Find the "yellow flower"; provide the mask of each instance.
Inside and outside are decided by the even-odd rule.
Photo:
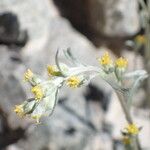
[[[57,70],[56,66],[50,65],[48,66],[47,67],[48,75],[51,76],[60,76],[61,74],[60,70],[59,72],[58,69]]]
[[[135,37],[135,41],[140,44],[145,44],[147,41],[146,37],[143,35],[139,35]]]
[[[15,105],[14,111],[18,116],[22,117],[26,114],[24,114],[23,105]]]
[[[99,61],[101,65],[109,65],[113,62],[112,61],[108,52],[105,52],[103,56],[99,59]]]
[[[131,142],[131,140],[129,136],[123,136],[122,141],[125,145],[129,145]]]
[[[139,128],[134,124],[130,124],[126,126],[128,127],[124,128],[127,130],[128,134],[135,135],[139,133]]]
[[[115,61],[115,63],[116,67],[121,68],[126,68],[128,63],[128,62],[125,58],[121,57]]]
[[[37,124],[40,124],[40,121],[41,115],[39,114],[35,115],[33,115],[32,118],[35,119]]]
[[[73,88],[76,88],[80,85],[81,81],[79,78],[80,77],[75,76],[71,76],[68,80],[67,78],[67,85]]]
[[[29,69],[24,73],[24,80],[27,81],[31,80],[33,76],[33,72]]]
[[[42,89],[41,86],[37,85],[31,88],[33,89],[31,89],[32,93],[35,95],[35,99],[39,101],[40,100],[43,98],[44,94]]]

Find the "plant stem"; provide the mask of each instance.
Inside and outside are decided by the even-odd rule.
[[[127,107],[126,103],[126,99],[125,96],[123,96],[120,92],[116,91],[117,97],[118,95],[119,101],[120,103],[122,108],[125,115],[125,117],[127,121],[129,124],[133,124],[133,120],[131,116],[130,112]],[[140,142],[139,141],[138,136],[136,136],[133,143],[134,150],[141,150]]]
[[[133,123],[130,113],[127,108],[126,105],[125,101],[121,93],[117,91],[116,92],[119,99],[119,101],[124,112],[125,116],[126,119],[129,124],[132,124]]]

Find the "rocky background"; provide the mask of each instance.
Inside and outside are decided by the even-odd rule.
[[[13,111],[14,105],[20,103],[29,96],[28,85],[24,84],[22,80],[22,75],[27,68],[31,68],[35,72],[41,75],[46,75],[46,64],[54,64],[54,57],[57,49],[65,49],[70,47],[75,54],[85,63],[93,65],[98,65],[96,58],[102,54],[107,49],[111,53],[113,57],[123,55],[129,59],[129,70],[133,70],[134,65],[133,60],[135,57],[133,52],[127,50],[124,43],[128,39],[132,39],[141,29],[139,21],[138,6],[137,0],[64,0],[12,0],[0,0],[0,150],[123,150],[121,140],[120,129],[125,125],[123,114],[114,92],[105,82],[98,78],[94,79],[87,87],[72,90],[66,87],[63,88],[59,96],[59,103],[56,108],[54,114],[49,118],[43,121],[44,123],[38,126],[32,125],[30,120],[24,119],[19,119]],[[133,116],[137,123],[143,128],[140,134],[143,149],[150,150],[150,110],[144,108],[142,99],[144,91],[141,90],[135,97],[133,109]],[[138,68],[143,68],[143,63],[141,55],[136,57]],[[64,59],[61,55],[62,61]]]

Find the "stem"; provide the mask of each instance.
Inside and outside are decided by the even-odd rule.
[[[130,113],[127,108],[126,105],[125,101],[122,95],[117,91],[116,92],[119,99],[119,101],[124,112],[125,116],[126,119],[129,124],[132,124],[133,123]]]
[[[118,95],[119,101],[120,103],[122,108],[125,115],[125,117],[127,121],[129,124],[133,124],[133,120],[131,116],[130,111],[128,111],[126,103],[125,95],[124,97],[121,93],[120,95],[120,92],[116,91],[117,97]],[[134,150],[141,150],[140,141],[139,143],[138,135],[137,137],[136,135],[135,140],[132,141],[134,141],[133,144]]]

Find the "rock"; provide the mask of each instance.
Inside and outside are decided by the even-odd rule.
[[[132,2],[129,0],[110,0],[104,1],[102,0],[100,1],[103,6],[105,19],[103,28],[102,29],[106,35],[111,36],[116,36],[125,37],[130,36],[136,34],[139,30],[140,25],[139,24],[138,4],[138,2],[137,0],[133,0]],[[101,22],[97,23],[97,29],[99,25],[100,23]]]
[[[3,110],[4,111],[11,115],[12,113],[12,106],[13,108],[15,104],[20,103],[21,103],[21,99],[25,99],[26,97],[25,91],[23,89],[21,83],[22,81],[17,77],[16,72],[20,73],[22,72],[16,71],[21,65],[16,62],[15,62],[11,60],[11,55],[12,53],[8,51],[8,48],[4,46],[2,47],[1,45],[0,50],[0,55],[1,61],[0,65],[1,71],[0,70],[1,82],[1,86],[0,84],[1,92],[1,97],[3,97],[3,100],[0,101],[0,105]],[[14,123],[17,125],[17,122]],[[24,68],[23,65],[22,67]],[[12,123],[11,125],[13,125]]]
[[[87,38],[72,28],[70,24],[67,20],[57,16],[51,16],[45,21],[49,22],[48,26],[44,24],[48,23],[43,21],[45,30],[39,30],[40,26],[33,30],[39,32],[40,35],[33,35],[35,34],[29,31],[35,27],[34,22],[32,28],[27,28],[30,37],[29,41],[22,51],[15,52],[9,51],[7,47],[1,47],[1,53],[0,74],[2,74],[2,79],[0,88],[2,89],[0,93],[3,97],[4,101],[0,100],[0,107],[2,107],[8,115],[7,114],[8,128],[14,130],[20,128],[22,129],[24,134],[16,140],[11,143],[7,143],[8,145],[12,143],[12,147],[7,147],[8,149],[16,147],[22,149],[27,150],[31,149],[33,150],[50,149],[50,148],[55,150],[64,148],[77,150],[78,149],[84,149],[84,147],[87,147],[87,142],[91,140],[91,134],[94,138],[96,131],[100,132],[102,129],[103,112],[101,108],[101,103],[97,101],[98,102],[92,102],[92,98],[88,105],[84,94],[86,89],[87,88],[80,89],[75,91],[67,89],[63,89],[60,95],[60,99],[67,99],[65,103],[58,104],[54,113],[49,119],[43,119],[45,125],[40,125],[36,128],[29,127],[30,123],[30,120],[24,120],[18,119],[16,115],[12,111],[14,105],[23,102],[29,94],[27,86],[22,84],[22,77],[23,73],[27,67],[32,69],[33,71],[42,75],[46,74],[46,65],[49,64],[54,63],[54,59],[56,51],[59,46],[60,50],[60,59],[62,60],[66,59],[62,55],[62,50],[71,47],[72,51],[80,58],[82,62],[92,65],[98,65],[96,58],[97,54],[96,48],[93,45]],[[26,2],[20,3],[20,6],[18,1],[16,1],[16,8],[14,7],[11,8],[18,16],[20,22],[27,17],[28,14],[25,15],[29,8],[23,8],[26,6]],[[20,61],[19,62],[13,59],[15,54],[19,54]],[[7,3],[9,2],[5,0],[6,4],[3,6],[10,8]],[[30,10],[35,5],[34,0],[33,3],[30,7]],[[87,104],[90,109],[88,113],[86,109]],[[20,17],[24,11],[24,18]],[[28,23],[33,16],[27,21],[24,25]],[[47,4],[43,2],[43,6],[40,10]],[[103,93],[103,87],[100,88],[101,92]],[[37,44],[42,44],[42,47],[41,47]],[[24,26],[20,23],[22,28]],[[33,48],[38,47],[37,50]],[[93,56],[93,59],[90,57]],[[32,48],[29,46],[33,46]]]
[[[4,46],[0,47],[1,51],[0,56],[1,61],[0,66],[1,83],[0,88],[0,94],[3,98],[0,102],[0,106],[7,115],[6,119],[8,128],[14,131],[14,130],[21,129],[22,133],[17,140],[12,141],[4,146],[11,145],[8,149],[15,148],[26,150],[33,149],[31,150],[51,149],[56,150],[61,149],[72,150],[89,149],[91,146],[93,150],[102,149],[111,149],[113,144],[109,132],[107,136],[103,130],[104,117],[104,113],[103,109],[107,111],[109,100],[109,96],[111,92],[111,88],[104,83],[104,81],[96,79],[92,82],[90,86],[75,90],[74,91],[66,87],[61,90],[60,97],[60,101],[56,107],[55,111],[50,118],[43,119],[43,124],[35,127],[30,125],[30,120],[24,120],[18,119],[14,113],[12,113],[12,109],[15,104],[20,103],[28,97],[29,97],[29,87],[22,84],[22,75],[26,68],[30,68],[35,72],[43,76],[47,76],[46,71],[46,64],[55,64],[55,54],[57,49],[60,48],[60,60],[66,62],[66,61],[62,53],[63,49],[70,47],[73,53],[78,58],[84,63],[99,66],[96,58],[102,54],[103,50],[99,52],[97,50],[91,42],[84,36],[75,30],[67,20],[59,16],[56,9],[51,1],[45,0],[38,2],[34,0],[27,0],[23,2],[15,0],[11,1],[7,0],[0,0],[0,7],[2,12],[8,10],[13,12],[18,18],[21,30],[27,30],[29,37],[27,44],[19,51],[14,53]],[[99,146],[98,142],[103,143],[106,139],[106,144],[100,144]],[[86,92],[87,88],[89,91],[89,96]],[[16,55],[20,61],[16,60]]]
[[[16,41],[19,35],[19,23],[16,15],[15,15],[11,13],[7,12],[5,13],[1,13],[0,16],[0,41],[3,42]]]
[[[12,145],[9,146],[5,149],[8,150],[24,150],[17,147],[17,146],[12,144]]]
[[[23,73],[16,69],[20,68],[24,68],[22,65],[17,62],[12,60],[11,57],[12,52],[8,50],[9,49],[5,46],[0,46],[0,57],[1,61],[0,66],[0,83],[1,81],[0,88],[0,114],[0,130],[1,128],[0,135],[0,149],[1,149],[14,142],[15,142],[22,137],[23,137],[24,133],[24,131],[27,127],[29,125],[29,121],[27,119],[26,121],[24,120],[19,119],[13,111],[15,105],[21,103],[26,97],[26,95],[24,89],[21,84],[22,81],[20,80],[16,74],[16,71],[18,74],[22,74]]]
[[[2,12],[4,13],[0,13],[0,43],[2,44],[11,45],[9,44],[25,45],[25,44],[27,40],[27,33],[24,31],[20,31],[20,27],[17,16],[14,14],[10,12]]]
[[[91,135],[91,140],[89,140],[89,141],[86,148],[83,150],[112,150],[113,144],[111,138],[106,135],[96,134],[98,135],[92,136]]]
[[[69,19],[76,28],[83,32],[88,32],[95,33],[95,35],[100,34],[102,34],[109,37],[127,37],[133,35],[137,33],[139,29],[139,23],[138,6],[138,2],[135,0],[132,1],[128,0],[127,1],[121,0],[105,0],[107,1],[99,0],[89,0],[85,1],[83,0],[79,0],[75,2],[73,0],[68,2],[67,0],[54,0],[55,4],[59,7],[61,14],[65,17]]]
[[[44,47],[48,37],[49,19],[57,15],[57,11],[56,10],[51,3],[53,3],[52,2],[48,0],[44,0],[40,2],[36,3],[38,2],[35,0],[29,0],[22,2],[21,2],[17,0],[10,1],[8,0],[3,0],[0,2],[0,6],[1,12],[11,11],[13,14],[17,15],[18,21],[20,25],[20,29],[23,30],[27,30],[28,35],[30,40],[26,46],[29,47],[30,51],[32,51],[36,49],[39,50],[44,48],[42,47]],[[37,42],[35,41],[39,42],[38,45],[34,45],[33,43]]]
[[[25,137],[26,137],[25,139],[23,138],[18,141],[15,145],[17,147],[22,150],[22,149],[25,150],[31,150],[29,149],[35,150],[48,149],[48,146],[50,139],[51,136],[49,131],[50,131],[49,127],[45,124],[46,125],[43,125],[42,124],[38,126],[34,125],[30,126],[26,131]]]

